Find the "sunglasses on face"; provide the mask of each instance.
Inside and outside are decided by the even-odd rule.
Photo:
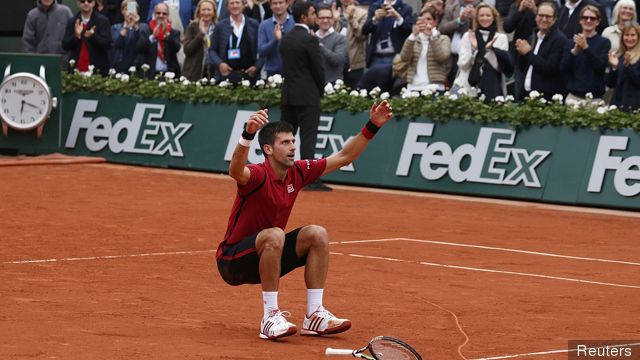
[[[598,17],[590,16],[582,16],[581,19],[587,21],[591,21],[595,22],[596,21],[600,19]]]
[[[79,2],[83,4],[88,3],[93,3],[93,0],[78,0]]]

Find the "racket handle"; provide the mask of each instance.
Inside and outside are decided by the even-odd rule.
[[[325,353],[325,355],[333,355],[354,356],[354,350],[346,349],[342,349],[326,348]]]

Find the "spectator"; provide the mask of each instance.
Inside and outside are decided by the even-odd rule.
[[[408,90],[419,91],[430,89],[444,92],[448,73],[451,65],[451,46],[450,39],[445,35],[440,34],[437,29],[437,16],[436,9],[428,7],[422,11],[419,18],[413,28],[413,32],[405,42],[400,55],[402,61],[408,63],[407,71],[404,77]]]
[[[458,72],[458,60],[460,49],[461,39],[471,28],[473,20],[475,16],[475,8],[479,5],[481,0],[454,0],[450,5],[446,6],[444,16],[438,27],[439,32],[450,37],[451,39],[452,59],[452,66],[448,76],[448,82],[452,84]]]
[[[190,0],[152,0],[151,2],[150,9],[155,9],[155,6],[160,3],[166,3],[169,8],[170,16],[169,20],[172,22],[172,28],[182,33],[193,17],[195,9],[194,1]],[[147,22],[152,19],[153,11],[149,11],[147,18]]]
[[[264,59],[264,72],[267,77],[276,74],[282,74],[282,60],[280,54],[280,45],[282,36],[292,30],[294,26],[293,18],[287,12],[287,7],[286,0],[270,0],[270,6],[273,16],[265,20],[259,25],[258,38],[258,52],[260,57]]]
[[[348,54],[347,41],[345,36],[335,31],[333,27],[334,23],[333,10],[329,7],[319,8],[317,15],[317,23],[319,30],[314,34],[319,38],[320,52],[324,59],[323,64],[325,75],[325,82],[332,83],[339,79],[343,80],[343,74],[345,66],[348,62]]]
[[[370,67],[377,64],[391,64],[396,53],[399,53],[406,38],[410,35],[414,21],[411,7],[402,2],[404,0],[378,0],[369,7],[368,17],[363,27],[362,33],[365,35],[370,35],[370,40],[366,50],[366,66]]]
[[[141,27],[148,30],[148,25],[140,22],[139,9],[138,4],[133,0],[124,0],[121,4],[121,13],[125,22],[111,25],[111,34],[112,44],[110,52],[110,67],[121,73],[127,72],[133,66],[138,67],[141,63],[137,49],[137,44],[139,40]],[[128,8],[130,3],[135,5],[135,11],[129,13]]]
[[[181,72],[177,57],[177,54],[181,47],[180,40],[180,32],[174,29],[169,18],[170,13],[169,6],[165,3],[158,3],[153,10],[153,18],[150,22],[148,28],[141,30],[140,37],[137,46],[144,63],[148,64],[151,71],[146,75],[152,79],[157,72],[171,72],[180,77]]]
[[[96,4],[95,6],[95,10],[104,16],[108,18],[111,25],[118,23],[123,23],[124,19],[120,12],[122,0],[95,0]]]
[[[444,16],[445,10],[444,1],[442,0],[427,0],[424,4],[421,10],[421,14],[427,7],[431,7],[435,9],[436,15],[436,21],[439,25],[440,24]]]
[[[468,31],[461,39],[460,52],[458,61],[459,73],[454,82],[454,89],[464,88],[468,94],[474,95],[473,88],[478,88],[488,101],[498,96],[506,95],[505,77],[510,76],[513,71],[513,65],[508,50],[508,40],[506,35],[499,30],[499,15],[496,9],[483,3],[476,8],[472,31]]]
[[[258,55],[257,46],[258,29],[259,25],[257,21],[243,14],[244,6],[242,0],[227,0],[227,9],[231,17],[219,20],[213,35],[213,43],[209,51],[210,61],[217,70],[216,77],[218,81],[227,80],[235,84],[243,80],[249,80],[253,82],[257,80],[263,61]]]
[[[296,23],[293,29],[283,36],[280,51],[283,63],[283,71],[284,81],[281,92],[281,121],[291,123],[294,135],[300,128],[300,136],[301,142],[300,151],[302,159],[315,159],[315,150],[320,114],[320,99],[324,92],[325,79],[321,53],[318,39],[309,33],[309,26],[315,25],[316,15],[315,9],[310,2],[296,2],[292,7],[292,15]],[[318,180],[312,184],[308,185],[303,189],[321,191],[330,191],[330,188]]]
[[[216,10],[216,5],[214,0],[200,0],[197,5],[193,21],[188,26],[183,39],[183,44],[185,55],[185,60],[183,68],[183,75],[192,82],[204,78],[212,78],[214,73],[213,65],[209,61],[208,52],[212,44],[213,33],[217,21]]]
[[[573,35],[566,44],[561,62],[561,70],[565,76],[565,83],[568,93],[566,101],[577,101],[585,98],[587,93],[591,93],[594,99],[601,98],[604,94],[605,90],[604,75],[607,64],[609,50],[611,46],[610,41],[597,34],[596,29],[601,18],[601,14],[598,8],[592,5],[587,5],[581,10],[580,17],[581,33]]]
[[[618,51],[609,53],[609,64],[612,68],[609,73],[608,80],[609,86],[614,87],[614,94],[612,104],[616,105],[622,110],[628,112],[634,111],[640,109],[640,60],[640,26],[634,24],[623,27],[622,36]]]
[[[68,21],[62,45],[63,49],[70,52],[70,58],[76,62],[76,68],[80,71],[85,72],[89,70],[89,66],[93,65],[98,72],[103,75],[107,75],[109,66],[108,55],[108,51],[110,47],[110,27],[109,20],[105,17],[94,11],[94,0],[77,0],[77,4],[79,11],[76,15]]]
[[[637,24],[636,6],[634,0],[619,0],[614,8],[612,16],[612,25],[603,30],[602,36],[610,40],[611,44],[611,51],[616,52],[620,43],[621,33],[623,28],[628,25]]]
[[[557,24],[559,28],[565,35],[569,39],[573,38],[573,36],[581,31],[581,27],[580,14],[586,5],[596,6],[602,15],[603,12],[598,3],[593,0],[567,0],[564,4],[559,13]],[[601,33],[608,25],[606,19],[602,19],[596,29],[596,33]]]
[[[356,0],[342,0],[337,8],[340,13],[340,19],[344,18],[345,21],[335,21],[334,26],[335,30],[346,36],[348,48],[348,63],[344,75],[345,84],[350,87],[354,88],[364,73],[366,62],[365,52],[367,44],[368,37],[361,32],[367,19],[367,11],[357,6]],[[337,12],[333,12],[335,17]]]
[[[531,43],[525,39],[516,39],[515,44],[517,55],[517,64],[520,68],[520,73],[524,75],[521,82],[515,82],[520,89],[517,93],[521,99],[534,90],[543,94],[544,98],[550,101],[555,94],[566,95],[562,73],[560,69],[560,62],[567,39],[554,25],[557,18],[557,9],[554,3],[548,2],[543,2],[537,8],[536,18],[537,32],[531,36]]]
[[[62,47],[62,43],[65,33],[65,29],[68,22],[73,16],[71,10],[65,5],[55,3],[54,0],[39,0],[35,8],[29,11],[26,18],[23,31],[22,42],[22,51],[26,53],[45,54],[57,54],[62,55],[62,66],[65,70],[68,65],[68,54]]]
[[[265,0],[247,0],[246,6],[244,10],[244,15],[254,19],[260,23],[266,19],[270,18],[273,15],[269,1]],[[286,13],[286,7],[285,10]]]
[[[513,37],[514,42],[520,39],[526,40],[530,38],[533,33],[536,26],[535,16],[537,9],[537,0],[518,0],[511,5],[508,15],[503,24],[505,32],[508,33],[514,32]],[[515,60],[514,77],[515,87],[514,91],[516,99],[522,98],[521,90],[523,86],[524,74],[522,73],[520,64],[521,58],[517,56],[515,47],[510,45],[510,53]]]

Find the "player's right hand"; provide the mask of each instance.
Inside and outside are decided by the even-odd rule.
[[[269,122],[268,117],[268,109],[262,109],[252,114],[249,118],[246,124],[246,131],[251,134],[254,134],[261,128]]]

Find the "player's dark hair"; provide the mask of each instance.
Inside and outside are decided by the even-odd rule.
[[[293,133],[293,128],[290,123],[279,121],[281,122],[271,122],[267,124],[260,130],[259,135],[259,141],[260,149],[264,150],[264,145],[268,144],[274,147],[276,137],[278,133]]]
[[[301,17],[304,15],[308,15],[309,8],[313,7],[313,3],[309,1],[297,0],[292,6],[292,15],[295,23],[300,23],[302,22]]]

